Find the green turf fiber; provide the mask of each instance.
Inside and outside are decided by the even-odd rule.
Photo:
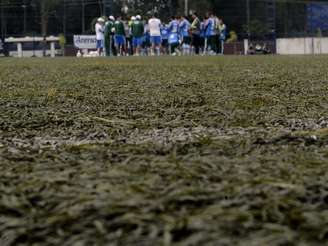
[[[0,245],[31,245],[35,246],[52,245],[82,246],[97,245],[255,245],[325,245],[328,239],[328,56],[262,57],[233,57],[226,57],[83,59],[0,59]]]

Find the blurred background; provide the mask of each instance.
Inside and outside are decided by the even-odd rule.
[[[145,19],[155,11],[163,21],[168,21],[170,16],[180,14],[187,15],[196,11],[203,17],[207,11],[211,11],[223,18],[228,27],[228,33],[234,33],[234,40],[274,40],[278,38],[315,37],[328,37],[328,1],[291,0],[169,0],[0,0],[0,34],[2,39],[10,37],[32,37],[61,36],[65,45],[73,44],[73,35],[92,34],[95,21],[99,16],[122,15],[127,18],[132,15],[141,14]]]
[[[137,14],[141,14],[145,16],[149,15],[153,12],[157,12],[162,20],[167,20],[170,15],[190,13],[192,11],[196,11],[203,16],[208,11],[212,11],[224,19],[229,28],[237,33],[239,38],[243,38],[246,36],[252,36],[255,38],[262,38],[268,35],[274,35],[278,37],[298,37],[310,35],[327,35],[328,27],[328,1],[282,0],[170,0],[0,0],[0,16],[1,36],[52,35],[64,34],[66,36],[77,34],[89,34],[93,32],[92,22],[94,18],[104,15],[124,15],[129,16]]]

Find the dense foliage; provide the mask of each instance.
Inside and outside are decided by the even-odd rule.
[[[328,87],[327,56],[317,57],[251,57],[147,58],[77,60],[73,59],[35,59],[23,60],[1,59],[0,67],[0,245],[7,245],[254,245],[324,245],[328,238],[328,177],[327,173],[328,151],[327,91]]]

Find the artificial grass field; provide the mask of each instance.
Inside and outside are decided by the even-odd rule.
[[[0,59],[0,245],[65,245],[70,246],[111,245],[328,245],[328,79],[327,56],[302,56],[288,57],[272,56],[232,57],[183,57],[100,59]]]

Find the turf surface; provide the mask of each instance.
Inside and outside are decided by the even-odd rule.
[[[128,58],[114,59],[0,59],[0,245],[65,245],[69,246],[110,245],[325,245],[328,239],[328,98],[328,56],[269,57],[255,57]]]

